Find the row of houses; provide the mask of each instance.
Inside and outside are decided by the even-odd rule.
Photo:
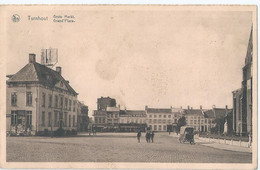
[[[222,122],[221,127],[217,127],[217,131],[224,131],[224,123],[228,122],[229,126],[231,126],[232,109],[224,108],[216,108],[214,105],[212,109],[202,109],[202,105],[199,109],[194,109],[188,106],[188,109],[170,107],[168,108],[151,108],[146,105],[144,110],[135,110],[121,109],[120,105],[116,106],[116,100],[112,98],[108,97],[102,97],[97,100],[98,105],[97,110],[94,110],[94,126],[97,131],[136,131],[140,128],[144,132],[147,128],[153,131],[176,131],[178,121],[181,117],[185,117],[187,125],[194,127],[196,131],[207,132],[211,132],[212,128],[216,128],[216,120],[220,119]],[[104,101],[114,100],[113,104],[108,104],[111,102],[104,102]]]
[[[6,82],[7,86],[6,91],[6,130],[11,133],[18,134],[39,134],[57,130],[58,128],[62,128],[65,130],[85,131],[88,126],[88,106],[85,105],[77,99],[78,93],[70,86],[69,81],[65,80],[62,75],[62,68],[58,67],[54,70],[44,65],[37,63],[35,54],[29,54],[29,63],[15,74],[11,75],[7,75],[8,79]]]

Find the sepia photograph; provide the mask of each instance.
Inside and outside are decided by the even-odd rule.
[[[0,10],[0,19],[4,21],[0,34],[3,38],[1,52],[3,59],[0,64],[4,69],[1,79],[1,168],[119,168],[194,169],[255,169],[257,165],[257,24],[257,6],[233,6],[203,5],[192,6],[156,5],[10,5],[1,5]]]

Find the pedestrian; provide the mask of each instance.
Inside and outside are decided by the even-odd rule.
[[[145,136],[146,138],[147,143],[148,143],[149,133],[148,131]]]
[[[169,136],[171,132],[169,129]]]
[[[141,131],[138,131],[137,135],[138,143],[140,143]]]
[[[154,141],[154,131],[152,131],[151,136],[151,140],[153,144]]]

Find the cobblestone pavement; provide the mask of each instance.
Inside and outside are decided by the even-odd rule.
[[[197,144],[193,145],[188,144],[180,144],[177,139],[170,136],[166,133],[155,133],[155,143],[146,143],[143,132],[141,139],[141,143],[137,142],[136,133],[97,133],[97,136],[89,136],[85,134],[82,134],[76,137],[61,138],[39,137],[7,137],[7,161],[20,162],[98,162],[148,162],[191,163],[252,163],[252,154],[248,153],[228,151],[209,147]]]

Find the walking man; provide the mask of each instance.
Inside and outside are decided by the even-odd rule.
[[[137,134],[138,143],[140,143],[141,131],[139,130]]]
[[[147,144],[148,143],[150,143],[150,139],[151,135],[150,132],[147,132],[145,137],[146,137]]]
[[[152,130],[151,136],[151,140],[153,144],[154,139],[153,141],[154,137],[154,132]]]

